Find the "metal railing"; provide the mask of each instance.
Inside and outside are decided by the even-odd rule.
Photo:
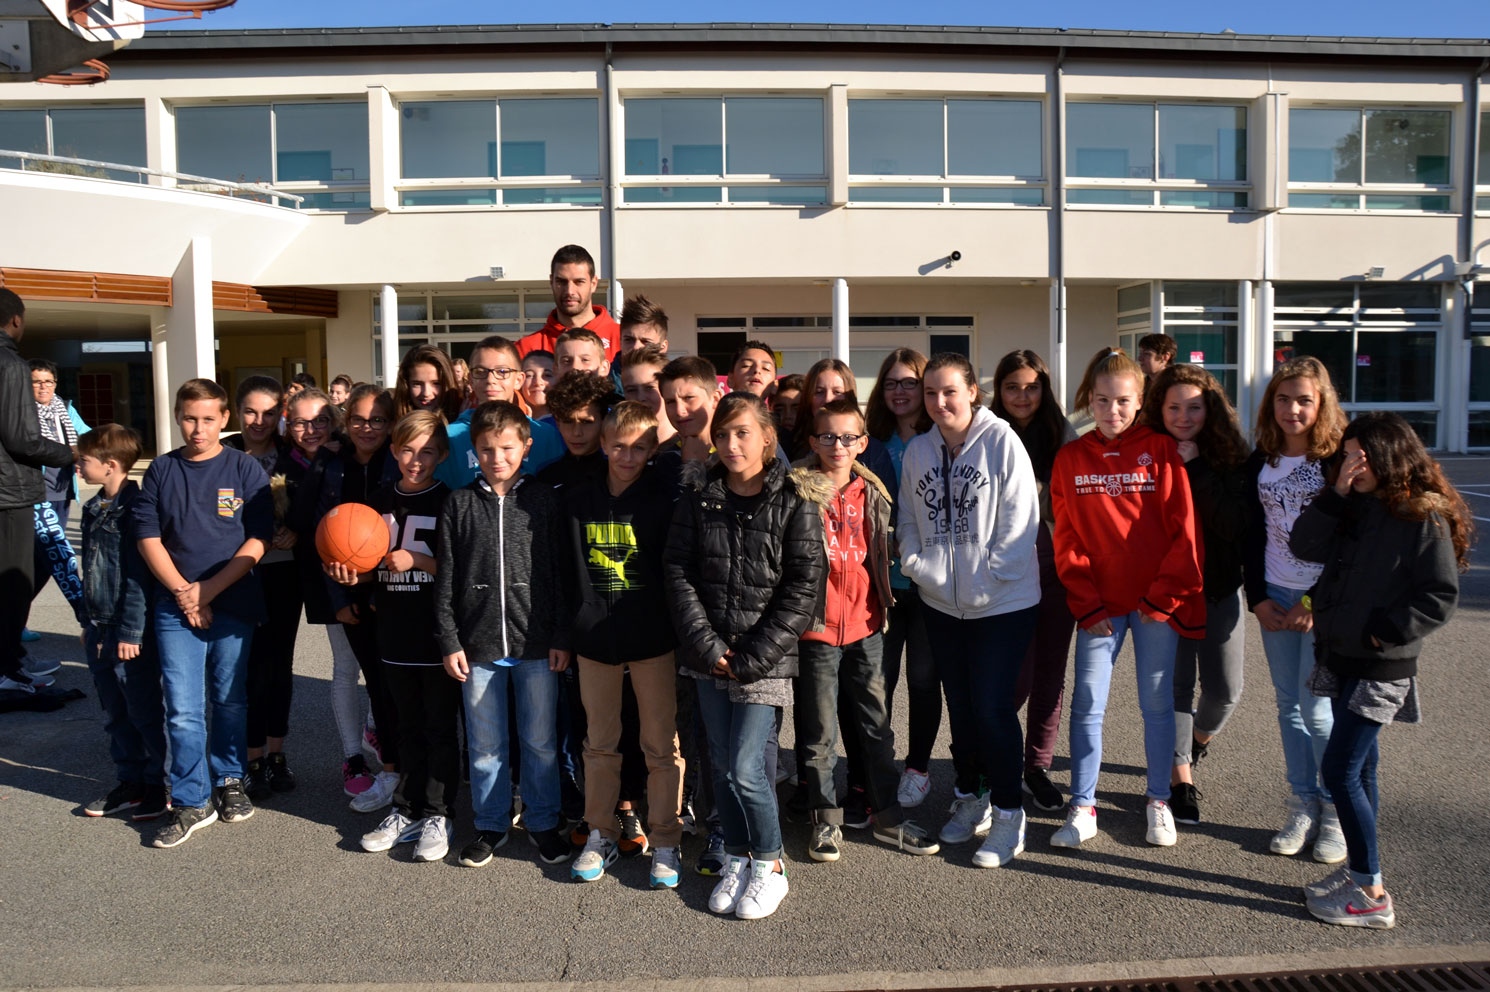
[[[305,201],[304,197],[282,191],[270,186],[254,183],[244,183],[190,174],[155,169],[134,165],[45,154],[0,149],[0,162],[6,159],[15,159],[22,163],[21,171],[43,171],[26,169],[25,163],[30,161],[69,165],[89,168],[134,173],[142,184],[150,177],[168,178],[177,182],[176,188],[235,197],[243,195],[253,198],[268,198],[272,206],[284,206],[279,201],[289,201],[292,209],[297,209]],[[117,181],[108,176],[89,176]]]

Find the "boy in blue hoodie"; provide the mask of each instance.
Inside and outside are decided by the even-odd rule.
[[[137,549],[131,514],[140,487],[127,476],[142,451],[137,432],[117,424],[107,424],[79,437],[77,471],[85,483],[99,486],[101,491],[84,505],[82,523],[83,583],[88,622],[84,629],[86,657],[105,717],[105,726],[118,783],[108,794],[85,805],[84,814],[93,817],[129,812],[135,821],[153,820],[167,810],[165,724],[159,659],[146,621],[151,580]]]

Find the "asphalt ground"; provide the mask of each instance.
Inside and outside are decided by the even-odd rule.
[[[302,628],[296,663],[295,705],[287,750],[300,787],[262,807],[247,823],[214,825],[171,852],[149,847],[150,825],[83,817],[79,808],[114,784],[100,716],[70,613],[52,584],[31,613],[38,656],[63,660],[58,682],[89,694],[56,714],[0,714],[0,987],[405,986],[597,983],[592,988],[760,989],[897,988],[1260,971],[1274,968],[1490,958],[1490,744],[1483,729],[1490,723],[1490,554],[1480,553],[1464,582],[1459,614],[1427,642],[1420,681],[1425,723],[1386,729],[1382,741],[1381,857],[1399,919],[1393,931],[1365,931],[1319,925],[1304,911],[1298,887],[1329,871],[1307,858],[1270,855],[1267,840],[1281,823],[1286,790],[1272,694],[1255,622],[1247,621],[1246,691],[1239,709],[1199,770],[1205,823],[1181,828],[1178,846],[1159,850],[1144,843],[1142,743],[1129,651],[1119,662],[1106,726],[1098,837],[1078,851],[1055,851],[1047,842],[1060,819],[1030,809],[1027,852],[997,871],[972,868],[973,842],[925,859],[895,853],[850,830],[841,862],[823,866],[807,859],[805,825],[786,825],[791,893],[775,917],[753,923],[715,917],[704,906],[713,881],[689,874],[676,892],[647,889],[648,858],[623,860],[599,883],[571,883],[566,866],[543,866],[520,829],[486,869],[459,868],[454,853],[473,833],[464,795],[452,852],[445,864],[413,864],[407,845],[391,854],[364,854],[356,841],[379,817],[351,812],[341,791],[339,754],[329,700],[330,651],[320,628]],[[1490,458],[1446,460],[1480,522],[1490,528]],[[952,795],[945,724],[933,761],[934,792],[913,816],[939,828]],[[1070,782],[1064,727],[1052,776],[1063,788]],[[691,865],[703,841],[685,844],[685,865]]]

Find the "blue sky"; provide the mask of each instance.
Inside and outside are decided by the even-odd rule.
[[[1254,0],[1244,3],[1213,3],[1172,0],[1121,3],[1072,0],[1059,4],[1005,3],[982,0],[923,0],[919,3],[861,0],[852,4],[819,0],[724,0],[711,4],[673,0],[571,0],[567,4],[515,4],[446,0],[341,0],[240,0],[234,8],[205,15],[201,20],[162,24],[158,28],[281,28],[490,23],[595,23],[744,21],[767,22],[979,25],[1219,32],[1228,29],[1241,33],[1490,38],[1490,4],[1482,0],[1426,7],[1400,0]]]

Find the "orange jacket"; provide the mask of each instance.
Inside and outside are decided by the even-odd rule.
[[[1097,429],[1062,447],[1056,456],[1051,481],[1056,567],[1078,625],[1084,628],[1103,618],[1124,615],[1137,610],[1157,621],[1167,622],[1182,637],[1201,639],[1205,632],[1201,545],[1188,480],[1174,440],[1140,425],[1109,441]]]
[[[568,328],[558,322],[556,309],[548,315],[547,321],[541,329],[519,339],[516,345],[520,359],[536,349],[553,352],[558,338]],[[608,359],[620,348],[620,328],[603,305],[592,305],[594,316],[583,327],[598,335],[605,344],[604,352]]]

